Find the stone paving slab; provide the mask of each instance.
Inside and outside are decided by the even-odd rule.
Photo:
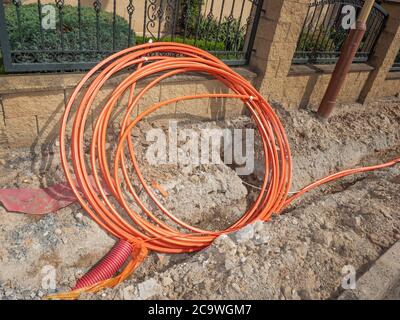
[[[355,290],[346,290],[339,298],[339,300],[353,300],[351,299],[362,300],[389,299],[400,299],[400,292],[399,288],[400,282],[400,241],[398,241],[377,260],[366,273],[364,273],[357,281]]]

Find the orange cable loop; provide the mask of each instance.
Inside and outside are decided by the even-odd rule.
[[[192,46],[176,43],[157,42],[145,44],[129,48],[114,54],[101,62],[86,74],[76,87],[69,100],[63,116],[60,132],[60,148],[62,164],[67,180],[84,210],[104,229],[119,239],[134,243],[140,242],[147,250],[152,250],[162,253],[177,253],[198,251],[210,245],[217,236],[232,232],[258,220],[266,221],[275,213],[279,213],[294,200],[311,189],[324,183],[352,174],[388,167],[400,162],[400,157],[385,164],[343,171],[321,179],[307,186],[289,198],[292,173],[292,162],[289,144],[282,125],[276,114],[267,102],[248,81],[235,72],[217,58],[207,52]],[[131,132],[136,125],[146,116],[166,105],[184,100],[218,98],[241,99],[249,110],[261,136],[264,154],[265,174],[259,195],[250,208],[232,225],[225,230],[215,231],[207,231],[187,224],[168,211],[155,196],[142,175],[135,157]],[[211,76],[229,88],[234,93],[208,93],[177,97],[158,103],[139,113],[133,121],[130,116],[138,109],[138,103],[145,94],[164,79],[187,72],[197,72]],[[92,105],[97,93],[112,76],[129,67],[136,67],[115,89],[102,108],[95,122],[90,150],[90,173],[85,161],[84,142],[84,129],[88,122]],[[127,109],[120,127],[119,139],[113,163],[109,163],[106,148],[106,132],[113,109],[120,98],[129,90],[129,95]],[[136,192],[127,169],[125,150],[128,151],[131,164],[141,185],[158,208],[170,219],[188,231],[184,233],[158,219],[145,205]],[[131,206],[125,198],[123,184],[149,219],[142,218]],[[83,95],[74,116],[71,134],[67,135],[67,124],[72,112],[73,105],[78,95],[84,88]],[[109,199],[105,187],[125,211],[124,217]],[[151,81],[135,95],[136,82],[147,78]],[[112,279],[103,285],[114,285],[128,274],[124,271],[121,277]],[[134,257],[127,269],[129,274],[137,265]],[[99,288],[98,284],[86,289],[90,292]],[[79,296],[81,288],[79,293],[75,292],[65,298]],[[90,175],[94,176],[95,186],[89,180]],[[71,143],[68,150],[66,143],[68,137]],[[70,151],[72,169],[68,158],[68,151]],[[138,259],[143,261],[145,253]]]

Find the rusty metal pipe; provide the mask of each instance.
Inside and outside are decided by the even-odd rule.
[[[331,114],[335,106],[337,97],[349,71],[350,67],[360,45],[366,30],[366,23],[370,13],[376,0],[366,0],[357,20],[356,28],[351,30],[342,48],[340,56],[337,62],[327,89],[317,112],[320,117],[327,119]]]
[[[366,24],[362,22],[356,22],[356,28],[351,30],[343,46],[341,53],[334,70],[330,81],[325,94],[318,110],[318,115],[325,119],[327,119],[331,114],[335,106],[337,97],[349,71],[350,67],[359,47],[366,30]]]

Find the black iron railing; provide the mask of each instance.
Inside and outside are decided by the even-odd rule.
[[[346,24],[351,20],[350,13],[345,6],[352,6],[357,16],[365,1],[357,0],[314,0],[310,3],[308,11],[297,46],[293,61],[296,64],[305,64],[309,63],[318,64],[324,64],[335,63],[339,57],[342,46],[350,30]],[[353,62],[366,62],[374,48],[375,44],[383,29],[387,18],[387,14],[383,8],[376,3],[367,21],[367,29],[358,51]]]
[[[400,71],[400,52],[399,52],[396,57],[395,61],[390,71]]]
[[[0,37],[2,53],[6,72],[23,72],[69,70],[86,70],[105,57],[112,53],[128,47],[150,41],[172,41],[190,44],[206,50],[224,60],[228,65],[245,65],[249,60],[254,40],[263,0],[109,0],[83,1],[77,0],[33,1],[27,2],[19,0],[8,1],[0,0]]]

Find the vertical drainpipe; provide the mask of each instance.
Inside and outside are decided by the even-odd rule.
[[[335,106],[337,97],[349,71],[350,67],[359,47],[366,30],[366,23],[369,15],[374,5],[375,0],[366,0],[356,23],[356,28],[351,30],[342,48],[340,56],[333,71],[332,76],[324,96],[317,112],[320,117],[327,119],[331,114]]]

